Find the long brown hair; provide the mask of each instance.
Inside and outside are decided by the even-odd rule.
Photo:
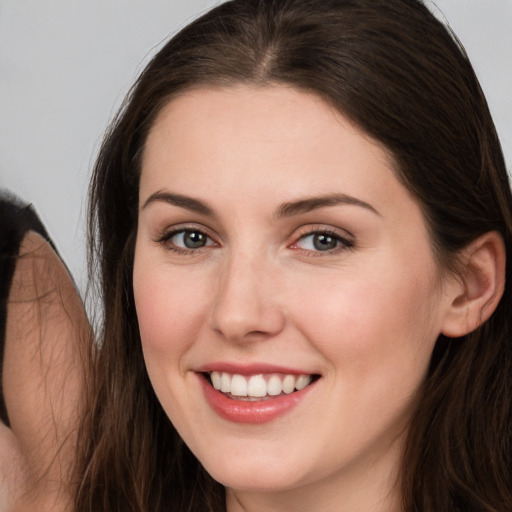
[[[223,3],[182,30],[157,53],[139,78],[105,138],[94,172],[90,198],[91,259],[98,265],[105,316],[89,410],[84,422],[78,463],[76,511],[225,511],[223,488],[208,475],[181,440],[155,397],[145,370],[132,291],[133,252],[136,235],[140,161],[148,131],[160,109],[178,93],[195,86],[287,84],[314,93],[337,108],[365,132],[383,144],[395,158],[397,176],[418,201],[429,226],[432,245],[441,266],[453,270],[457,252],[486,231],[499,230],[507,246],[507,282],[512,283],[512,198],[499,141],[481,88],[460,42],[417,0],[236,0]],[[510,335],[511,289],[509,284],[494,315],[478,330],[458,340],[438,339],[430,370],[419,397],[403,455],[401,481],[404,511],[512,511],[512,342]]]

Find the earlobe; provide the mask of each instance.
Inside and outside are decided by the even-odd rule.
[[[487,320],[495,310],[504,291],[505,281],[506,252],[502,236],[495,231],[484,234],[463,250],[462,255],[463,270],[457,281],[451,288],[452,292],[451,302],[444,318],[441,333],[448,337],[461,337],[475,330]]]

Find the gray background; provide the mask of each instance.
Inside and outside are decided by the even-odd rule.
[[[221,2],[211,0],[0,0],[0,187],[7,187],[35,205],[82,290],[86,282],[85,243],[85,200],[90,171],[104,130],[128,89],[149,57],[167,37],[199,14]],[[512,0],[438,0],[433,8],[442,19],[446,17],[466,48],[486,93],[503,145],[509,171],[512,167]]]

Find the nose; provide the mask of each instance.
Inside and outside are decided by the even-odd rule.
[[[212,328],[225,338],[235,342],[246,342],[267,339],[277,335],[283,330],[285,323],[285,315],[278,298],[277,287],[277,271],[272,269],[272,264],[261,259],[245,257],[241,255],[237,257],[232,257],[226,264],[219,276],[218,287],[212,309]]]

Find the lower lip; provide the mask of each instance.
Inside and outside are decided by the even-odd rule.
[[[235,423],[256,424],[261,424],[269,422],[284,415],[300,404],[316,383],[312,383],[300,391],[296,391],[288,395],[281,395],[274,398],[258,401],[254,401],[238,400],[229,398],[212,386],[203,375],[198,374],[205,397],[211,408],[222,418]]]

